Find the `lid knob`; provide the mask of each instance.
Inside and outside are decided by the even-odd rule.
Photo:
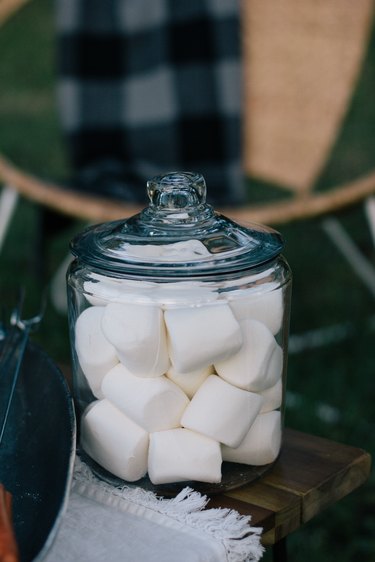
[[[155,207],[161,210],[174,210],[191,209],[199,206],[205,203],[206,199],[206,184],[202,174],[191,172],[173,172],[163,175],[157,176],[147,182],[147,191],[151,202],[150,206]]]

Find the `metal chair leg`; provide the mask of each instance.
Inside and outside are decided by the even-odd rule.
[[[0,196],[0,251],[3,244],[5,238],[8,231],[9,225],[14,213],[18,198],[18,192],[9,185],[5,185],[2,190]]]

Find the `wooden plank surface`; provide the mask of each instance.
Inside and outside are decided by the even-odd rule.
[[[242,514],[252,515],[252,525],[264,526],[263,542],[266,545],[270,545],[281,539],[329,506],[350,493],[366,481],[370,472],[371,458],[367,451],[286,428],[282,451],[278,460],[272,469],[258,481],[220,495],[212,499],[208,506],[225,507],[236,509]]]

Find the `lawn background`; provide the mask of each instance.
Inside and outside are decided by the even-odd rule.
[[[288,426],[375,452],[375,367],[374,352],[375,322],[374,299],[321,228],[321,220],[309,220],[279,228],[286,240],[285,255],[292,268],[294,277],[291,326],[292,339],[304,333],[339,324],[349,325],[348,335],[341,341],[291,354],[289,360],[286,422]],[[0,31],[0,149],[18,164],[47,178],[63,181],[69,174],[56,108],[54,55],[55,45],[53,3],[47,0],[34,0],[11,19]],[[289,539],[290,561],[329,562],[333,560],[371,562],[375,561],[375,480],[373,474],[367,484],[313,520]],[[330,159],[318,182],[318,190],[355,177],[370,169],[375,160],[375,33],[369,45],[369,52],[344,126]],[[40,214],[37,206],[23,199],[18,205],[0,256],[0,304],[7,314],[15,297],[15,286],[22,284],[27,288],[29,310],[37,305],[42,283],[36,254],[40,252],[39,229]],[[70,359],[66,317],[58,313],[50,303],[42,327],[35,337],[55,360],[67,363]],[[375,264],[374,249],[362,205],[358,205],[337,216],[365,255]],[[77,221],[46,243],[45,270],[47,276],[52,274],[67,254],[69,239],[84,226]],[[249,182],[249,198],[256,200],[265,186],[254,179]],[[269,552],[263,560],[271,558]]]

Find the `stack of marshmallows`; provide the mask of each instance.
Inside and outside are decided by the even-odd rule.
[[[283,313],[282,288],[258,294],[242,290],[240,299],[201,289],[205,297],[200,301],[197,290],[168,293],[161,288],[148,292],[154,299],[137,298],[127,288],[120,299],[112,290],[112,298],[88,297],[91,305],[80,314],[75,324],[75,346],[79,364],[96,399],[83,411],[81,423],[81,446],[94,460],[118,477],[133,483],[147,474],[154,485],[191,480],[214,483],[220,482],[222,461],[259,465],[271,464],[278,455],[281,443],[281,419],[283,352],[275,337],[281,328]],[[195,302],[186,303],[186,292]]]

